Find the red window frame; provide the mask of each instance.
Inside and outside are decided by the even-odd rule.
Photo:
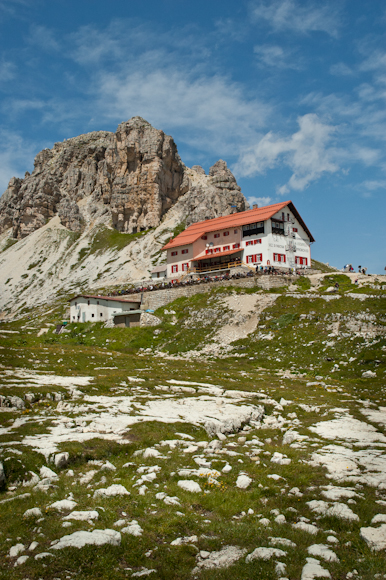
[[[223,231],[223,236],[229,236],[229,231],[225,231],[224,233]]]
[[[188,253],[188,249],[184,249],[180,252],[183,254],[187,254]]]
[[[206,252],[206,254],[213,254],[213,249],[207,249]]]
[[[237,234],[238,230],[236,228],[234,231],[234,234]]]
[[[178,265],[172,265],[171,270],[172,273],[178,273]]]
[[[284,254],[280,254],[274,253],[273,256],[274,261],[282,263],[286,263],[286,255]]]
[[[207,235],[204,235],[202,236],[201,237],[202,240],[207,240]]]
[[[220,236],[219,232],[218,234],[217,232],[215,235],[214,233],[214,238],[219,238]]]
[[[292,231],[294,232],[298,232],[298,228],[293,228]]]
[[[214,251],[214,253],[219,253],[221,250],[221,248],[215,248]]]
[[[305,257],[295,256],[295,263],[298,265],[303,265],[308,266],[308,258]]]
[[[230,246],[228,245],[229,246],[224,246],[223,249],[223,251],[227,251],[230,250]]]
[[[234,245],[233,243],[232,249],[236,249],[240,248],[240,243],[235,243]]]
[[[182,271],[187,271],[189,268],[189,263],[183,263],[182,266]]]
[[[258,254],[247,256],[246,262],[249,263],[263,262],[262,261],[262,253]]]
[[[171,254],[171,256],[175,256],[178,255],[178,251],[172,251]]]
[[[262,240],[260,239],[255,239],[254,242],[254,244],[261,244],[262,242]]]

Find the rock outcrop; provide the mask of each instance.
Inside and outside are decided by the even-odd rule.
[[[32,174],[26,173],[24,179],[12,178],[6,191],[0,199],[0,233],[12,227],[12,236],[19,239],[24,238],[47,223],[53,216],[58,215],[63,226],[72,231],[82,231],[88,218],[109,213],[110,223],[117,231],[130,233],[158,226],[166,213],[179,199],[183,200],[181,208],[186,214],[188,224],[206,217],[214,217],[244,210],[246,206],[245,199],[225,162],[220,160],[211,168],[208,177],[200,166],[194,166],[194,170],[190,170],[182,163],[173,139],[162,131],[154,128],[142,118],[136,117],[120,124],[115,133],[100,131],[79,136],[54,145],[52,149],[45,149],[36,156]],[[82,215],[82,202],[87,197],[88,215]]]

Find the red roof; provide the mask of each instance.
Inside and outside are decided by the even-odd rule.
[[[108,296],[90,295],[78,295],[76,296],[70,300],[70,302],[78,298],[84,298],[88,299],[93,298],[91,299],[105,300],[122,302],[129,303],[137,303],[142,301],[140,300],[126,299],[124,298]]]
[[[265,221],[270,218],[283,208],[289,205],[289,208],[296,217],[313,243],[314,239],[291,201],[286,201],[255,209],[249,210],[195,223],[190,226],[176,237],[168,242],[163,248],[163,250],[190,244],[206,233],[224,229],[246,225],[252,223]]]
[[[207,254],[197,257],[193,258],[192,261],[197,261],[214,258],[234,254],[242,251],[242,250],[241,246],[240,248],[228,251],[219,252],[211,254]]]

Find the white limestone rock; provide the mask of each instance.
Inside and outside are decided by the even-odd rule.
[[[72,510],[77,504],[78,503],[74,501],[69,499],[63,499],[65,500],[60,500],[53,503],[48,506],[49,508],[59,510],[57,511],[63,512],[61,511]]]
[[[25,545],[20,543],[18,543],[10,548],[9,554],[9,558],[15,558],[21,553],[25,550]]]
[[[69,547],[83,548],[86,545],[96,545],[98,546],[106,544],[117,546],[121,544],[121,533],[114,530],[108,529],[103,530],[98,529],[91,531],[79,531],[61,538],[51,543],[51,548],[57,550]]]
[[[286,552],[280,549],[276,548],[259,547],[257,548],[245,558],[246,563],[249,563],[255,560],[259,559],[267,561],[272,558],[277,558],[284,557],[288,554]]]
[[[327,546],[323,544],[315,544],[310,546],[309,546],[307,550],[310,555],[323,558],[326,562],[339,562],[339,560],[335,553]]]
[[[68,520],[85,521],[96,520],[100,517],[99,516],[98,512],[95,510],[90,510],[86,511],[74,511],[67,515],[68,516],[63,517],[63,520]]]
[[[371,527],[366,527],[360,528],[360,534],[361,538],[365,541],[370,548],[375,551],[386,549],[386,524],[382,524],[382,525],[376,528]]]
[[[30,557],[27,555],[22,556],[18,557],[14,565],[15,567],[24,564],[29,558]]]
[[[32,517],[42,517],[42,513],[40,508],[37,507],[26,510],[23,515],[23,517],[27,518]]]
[[[200,572],[201,570],[221,568],[226,568],[232,565],[244,555],[247,550],[234,546],[224,546],[221,550],[208,553],[206,552],[203,557],[199,554],[197,557],[197,565],[192,571],[193,576]]]
[[[313,558],[307,558],[306,561],[307,562],[302,571],[301,580],[313,580],[317,578],[331,578],[329,571],[325,569],[321,566],[319,561]]]
[[[179,480],[177,484],[178,486],[187,491],[193,492],[196,493],[200,493],[202,490],[199,484],[198,483],[191,480]]]
[[[271,458],[271,462],[274,463],[281,465],[287,465],[291,463],[291,459],[282,454],[278,452],[275,452]]]
[[[57,474],[49,468],[45,466],[42,466],[40,470],[40,477],[43,479],[57,480],[58,478]]]
[[[317,534],[319,530],[318,529],[315,525],[306,523],[302,521],[301,521],[291,525],[294,529],[303,531],[313,535]]]
[[[252,481],[252,479],[248,476],[244,474],[240,474],[237,479],[236,482],[236,487],[238,487],[240,489],[247,489],[251,483]]]
[[[132,520],[127,526],[121,529],[121,533],[126,533],[137,537],[141,536],[143,532],[143,530],[140,525],[139,525],[137,520]]]
[[[110,497],[119,496],[130,495],[130,493],[123,485],[119,484],[112,484],[112,485],[106,488],[102,488],[94,492],[94,498],[101,497]]]
[[[56,467],[56,468],[60,469],[64,467],[68,464],[69,458],[69,453],[67,452],[61,452],[63,453],[56,454],[54,457],[54,463]]]

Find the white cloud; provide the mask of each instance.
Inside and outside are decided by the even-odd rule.
[[[25,141],[20,135],[4,130],[0,130],[0,195],[4,192],[7,187],[9,181],[12,176],[23,177],[27,168],[31,170],[33,169],[32,163],[34,156],[37,152],[36,147]]]
[[[281,69],[286,68],[300,70],[300,65],[294,57],[291,50],[284,51],[281,46],[264,44],[265,45],[255,45],[254,50],[259,64],[272,68],[276,67]]]
[[[299,130],[290,137],[277,136],[271,132],[267,134],[255,145],[242,153],[234,169],[235,174],[246,177],[251,177],[280,165],[288,166],[293,173],[287,184],[278,189],[278,193],[285,194],[292,190],[303,190],[313,181],[319,178],[323,173],[336,173],[340,167],[334,162],[334,151],[331,145],[332,135],[337,128],[322,122],[316,114],[308,114],[298,118]]]
[[[385,189],[386,191],[386,180],[367,180],[363,182],[360,185],[361,188],[364,188],[369,191],[375,191],[379,189]]]
[[[44,26],[40,25],[32,24],[30,30],[29,43],[47,51],[58,51],[60,48],[60,44],[58,41],[54,31]]]
[[[341,77],[342,76],[352,76],[355,72],[348,66],[344,63],[340,62],[335,64],[330,67],[330,73],[335,76]]]
[[[252,208],[253,204],[257,204],[260,207],[264,206],[269,205],[272,203],[272,198],[267,196],[263,197],[250,196],[246,198]]]
[[[257,99],[247,99],[242,86],[221,75],[196,74],[187,67],[180,67],[176,64],[163,67],[153,54],[149,61],[146,54],[142,60],[121,73],[104,73],[99,76],[95,86],[99,100],[98,115],[118,120],[127,119],[134,115],[142,116],[154,125],[169,130],[179,130],[180,138],[187,143],[205,150],[222,154],[235,154],[241,143],[250,143],[256,138],[256,134],[266,122],[272,111],[271,107]]]
[[[15,78],[16,74],[16,68],[15,64],[9,61],[7,61],[3,59],[0,63],[0,83],[6,82]]]
[[[280,31],[289,30],[303,34],[316,31],[322,31],[334,37],[338,36],[339,22],[338,11],[336,5],[330,4],[321,5],[316,2],[300,2],[296,0],[274,0],[272,1],[261,1],[252,3],[252,17],[257,22],[262,20],[268,22],[275,31]]]

